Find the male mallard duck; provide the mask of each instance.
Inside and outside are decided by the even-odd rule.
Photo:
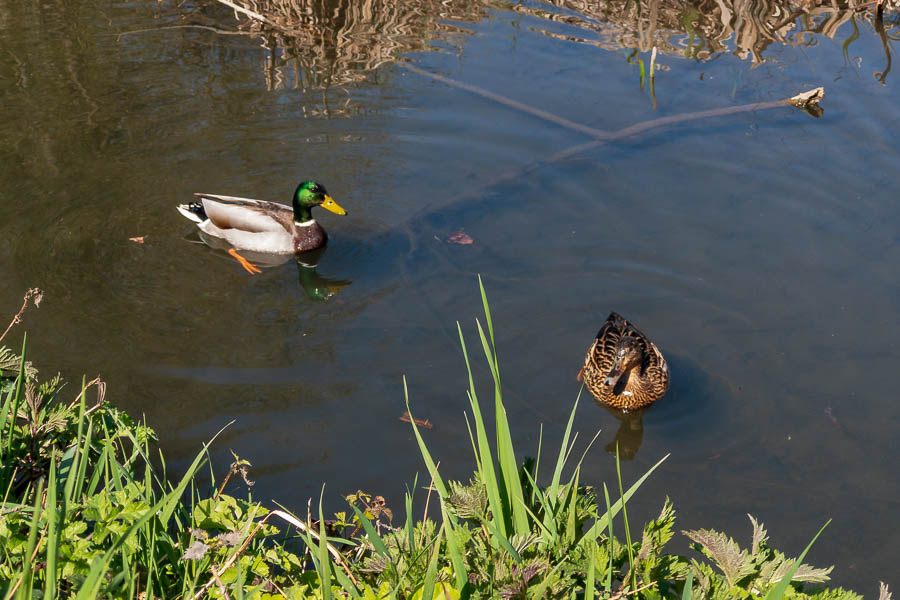
[[[669,372],[665,359],[654,343],[617,313],[612,312],[600,329],[585,358],[584,365],[578,376],[579,381],[583,378],[585,386],[599,401],[610,406],[628,411],[646,406],[656,401],[666,393],[669,383]]]
[[[194,194],[200,201],[187,204],[180,204],[177,208],[183,215],[197,224],[200,230],[209,235],[223,239],[233,247],[227,252],[235,257],[249,273],[260,273],[259,269],[238,254],[237,250],[276,254],[295,254],[315,249],[325,245],[327,238],[326,232],[311,215],[311,209],[318,205],[338,215],[348,214],[328,194],[323,186],[314,181],[303,181],[296,189],[292,198],[292,206],[271,202],[246,198],[198,193]]]

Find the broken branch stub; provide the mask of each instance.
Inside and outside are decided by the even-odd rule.
[[[784,101],[795,107],[805,111],[813,117],[818,118],[824,114],[824,110],[817,104],[824,98],[825,92],[824,87],[819,87],[796,95]]]

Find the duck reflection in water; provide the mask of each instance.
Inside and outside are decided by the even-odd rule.
[[[326,248],[322,247],[296,256],[299,283],[309,298],[324,301],[337,294],[353,282],[347,280],[333,279],[324,277],[318,274],[316,269],[320,258],[326,252]]]
[[[643,414],[647,409],[641,409],[631,412],[627,412],[613,408],[599,401],[595,400],[597,404],[605,409],[620,421],[618,429],[613,439],[604,448],[610,454],[615,455],[618,447],[619,456],[621,460],[634,460],[643,441],[644,430],[642,420]]]
[[[254,265],[262,269],[280,266],[292,260],[296,262],[298,270],[298,282],[308,298],[323,301],[330,299],[353,282],[347,280],[327,278],[317,272],[318,264],[327,250],[327,245],[313,250],[294,255],[284,254],[258,253],[244,250],[240,253]],[[194,230],[186,239],[195,243],[203,243],[214,249],[227,255],[231,245],[227,242],[217,237],[209,235],[199,230]]]

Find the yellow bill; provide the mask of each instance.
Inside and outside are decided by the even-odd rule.
[[[346,215],[348,212],[335,202],[331,196],[325,194],[325,198],[321,206],[329,211],[339,215]]]

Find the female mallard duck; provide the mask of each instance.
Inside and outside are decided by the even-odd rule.
[[[347,215],[346,211],[333,200],[322,185],[314,181],[304,181],[297,187],[292,199],[292,206],[266,201],[237,197],[196,193],[200,201],[181,205],[177,208],[183,215],[197,224],[200,230],[209,235],[223,239],[233,247],[227,252],[235,257],[249,273],[260,273],[259,269],[238,254],[237,250],[275,254],[297,254],[324,246],[327,240],[326,232],[311,215],[311,209],[318,205],[338,215]]]
[[[666,393],[669,383],[669,372],[665,359],[654,343],[617,313],[612,312],[600,329],[595,340],[587,352],[583,368],[577,377],[599,401],[607,405],[627,411],[650,405]]]

